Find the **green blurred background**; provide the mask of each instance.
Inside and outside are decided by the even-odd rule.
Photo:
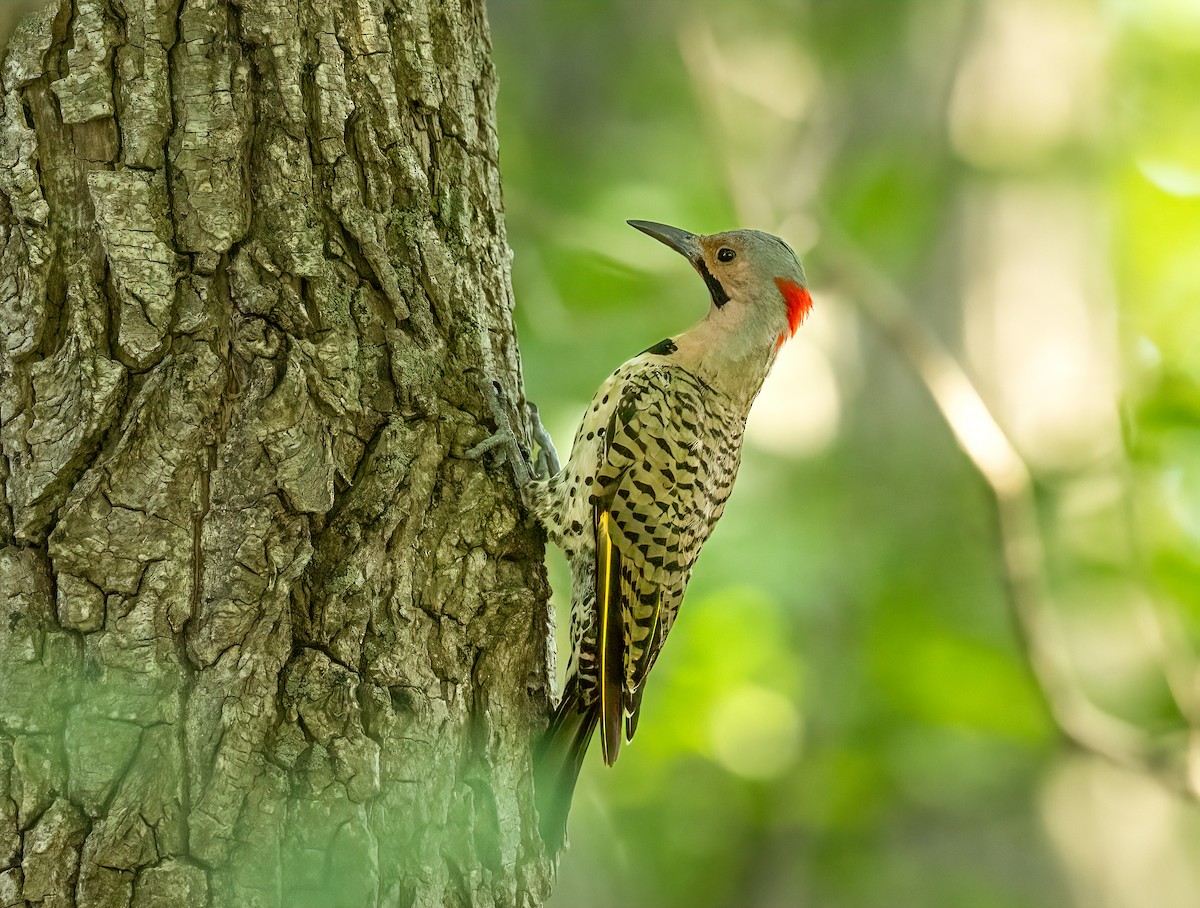
[[[739,3],[490,1],[489,11],[500,78],[500,142],[525,382],[564,454],[592,390],[619,362],[698,319],[708,306],[703,285],[679,258],[623,224],[626,217],[659,220],[704,233],[746,225],[782,234],[806,262],[816,303],[812,317],[782,356],[753,413],[742,472],[723,522],[701,557],[679,622],[649,684],[637,738],[612,771],[590,754],[578,790],[553,906],[803,906],[807,908],[1200,906],[1200,816],[1188,796],[1200,783],[1200,678],[1193,655],[1200,631],[1200,9],[1196,0],[757,0]],[[569,578],[553,554],[557,609],[564,618]]]

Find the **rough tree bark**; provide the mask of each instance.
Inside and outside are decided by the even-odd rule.
[[[520,389],[497,161],[492,64],[482,0],[61,0],[19,24],[0,66],[0,481],[0,906],[538,905],[552,873],[535,830],[528,739],[545,712],[550,661],[541,537],[523,521],[504,474],[456,456],[488,433],[481,402],[463,373],[473,366]]]

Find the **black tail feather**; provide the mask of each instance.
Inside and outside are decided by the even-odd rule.
[[[585,705],[576,684],[569,684],[560,704],[535,755],[535,799],[539,816],[539,829],[549,852],[557,853],[564,843],[568,815],[576,782],[588,747],[599,718],[597,704]]]

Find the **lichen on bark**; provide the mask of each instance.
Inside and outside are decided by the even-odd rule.
[[[495,79],[483,6],[392,0],[59,0],[20,21],[0,66],[0,603],[0,903],[52,906],[539,905],[551,875],[533,813],[528,747],[546,709],[549,664],[542,543],[502,476],[460,455],[489,431],[467,370],[478,369],[520,391],[494,121]]]

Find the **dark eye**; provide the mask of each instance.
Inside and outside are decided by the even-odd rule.
[[[725,263],[732,261],[736,257],[736,253],[733,249],[726,247],[722,247],[717,254],[718,261]]]

